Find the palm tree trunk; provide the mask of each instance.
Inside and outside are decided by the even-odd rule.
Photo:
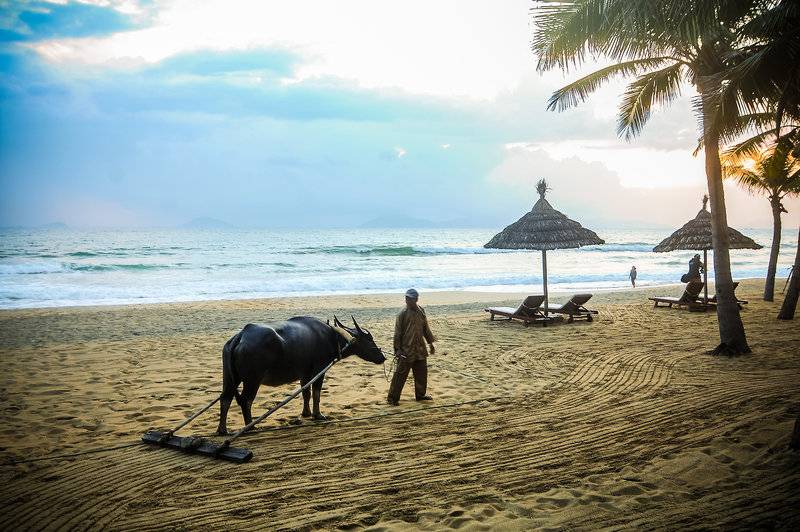
[[[800,293],[800,231],[798,238],[799,238],[792,277],[786,292],[785,298],[780,311],[778,315],[778,319],[790,320],[794,318],[795,311]]]
[[[704,118],[712,115],[703,103],[703,131],[705,158],[705,167],[711,207],[712,223],[712,238],[714,253],[715,286],[717,297],[717,310],[720,338],[720,344],[714,351],[715,353],[734,354],[750,353],[734,290],[730,266],[728,229],[719,148],[719,133],[707,125],[711,122]],[[705,87],[702,82],[697,84],[701,96],[713,87]]]
[[[776,277],[777,264],[781,240],[781,206],[779,198],[771,198],[770,201],[772,209],[773,219],[773,234],[769,261],[763,297],[764,301],[773,301],[774,297],[775,275]]]

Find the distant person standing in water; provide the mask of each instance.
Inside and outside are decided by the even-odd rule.
[[[637,276],[637,270],[635,266],[636,265],[632,266],[630,271],[629,276],[632,286],[633,287],[635,288],[636,284],[635,283]]]
[[[427,394],[427,368],[428,344],[431,354],[436,353],[433,343],[435,339],[429,327],[424,309],[417,304],[419,293],[414,289],[409,289],[405,295],[406,307],[397,315],[394,338],[394,351],[397,358],[397,366],[389,389],[387,401],[390,405],[397,406],[409,372],[413,370],[415,395],[416,401],[429,401],[433,398]]]

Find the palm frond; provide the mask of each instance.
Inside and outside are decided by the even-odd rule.
[[[605,83],[618,76],[626,76],[638,74],[663,65],[675,60],[669,57],[655,57],[653,58],[641,59],[615,64],[596,71],[559,89],[553,93],[548,102],[547,109],[562,111],[575,106],[587,99],[589,95]]]
[[[724,151],[722,155],[727,158],[734,161],[739,162],[749,159],[753,159],[759,156],[772,143],[774,143],[774,130],[770,129],[762,131],[730,147]],[[794,125],[792,126],[783,126],[781,131],[784,131],[783,136],[800,136],[800,126]]]
[[[736,141],[746,134],[754,134],[773,129],[775,116],[770,112],[756,112],[737,116],[735,120],[732,119],[727,121],[723,120],[718,121],[714,120],[713,126],[720,132],[720,141],[726,145]]]
[[[773,199],[779,199],[787,195],[800,192],[800,160],[792,154],[800,139],[800,133],[796,130],[780,137],[777,141],[769,142],[764,149],[754,151],[751,157],[745,158],[735,152],[727,151],[721,159],[723,175],[736,180],[738,184],[752,193],[766,193]]]
[[[531,47],[537,58],[537,70],[542,71],[558,68],[566,72],[582,64],[588,58],[604,57],[616,61],[624,61],[670,55],[678,49],[666,31],[643,31],[641,20],[645,19],[651,23],[662,22],[660,3],[647,0],[610,1],[606,0],[537,0],[532,19],[534,31]]]
[[[623,97],[617,122],[617,131],[619,136],[624,136],[627,141],[639,134],[648,120],[654,105],[665,105],[681,95],[680,87],[683,64],[677,63],[660,70],[643,74],[628,86]]]
[[[787,196],[800,196],[800,170],[798,170],[790,175],[786,181],[785,185],[782,188],[782,197]]]
[[[752,194],[762,194],[770,191],[768,184],[764,181],[758,173],[736,166],[729,166],[723,163],[723,177],[735,180],[737,184]]]

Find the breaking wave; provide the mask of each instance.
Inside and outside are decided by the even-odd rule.
[[[519,252],[515,250],[488,249],[481,247],[431,247],[423,246],[419,247],[413,246],[330,246],[328,247],[309,247],[297,249],[296,254],[318,254],[368,256],[414,256],[437,255],[461,255],[507,253]]]

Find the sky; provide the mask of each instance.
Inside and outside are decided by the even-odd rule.
[[[615,112],[625,84],[616,81],[573,110],[557,113],[544,109],[552,91],[598,66],[590,63],[583,71],[537,73],[531,48],[531,0],[454,0],[390,2],[381,0],[308,1],[160,0],[0,1],[0,226],[62,222],[75,227],[141,227],[177,225],[197,217],[211,217],[242,227],[350,227],[377,217],[408,216],[436,221],[465,220],[476,226],[495,227],[513,222],[536,202],[535,182],[544,176],[552,189],[547,197],[556,208],[590,227],[678,227],[698,212],[705,189],[703,158],[691,156],[698,140],[689,87],[668,108],[655,112],[643,135],[628,143],[615,135]],[[768,200],[748,194],[727,183],[728,222],[735,227],[770,227],[771,217]],[[784,224],[800,224],[800,201],[790,200]]]

